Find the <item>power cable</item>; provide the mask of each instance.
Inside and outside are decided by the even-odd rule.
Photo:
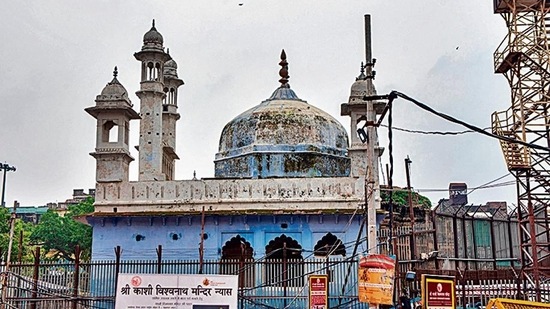
[[[471,133],[477,133],[477,132],[473,130],[455,131],[431,131],[415,130],[396,127],[393,127],[394,130],[409,133],[419,134],[430,135],[461,135]],[[485,131],[492,129],[489,127],[487,127],[482,129]],[[381,124],[379,125],[382,127],[388,127],[387,125]]]
[[[500,187],[515,185],[517,181],[506,181],[504,182],[498,183],[491,185],[483,185],[476,187],[468,189],[470,191],[466,194],[468,194],[472,193],[472,191],[483,189],[490,189]],[[419,193],[424,192],[424,193],[428,192],[444,192],[448,191],[448,188],[420,188],[414,190]],[[394,189],[394,191],[405,191],[407,190],[401,189]]]
[[[490,184],[495,183],[495,182],[500,180],[511,175],[508,173],[504,175],[486,183],[482,185],[472,189],[466,194],[470,194],[478,189],[483,189],[488,187],[492,187],[494,186],[489,186]],[[515,183],[515,181],[512,182]]]
[[[444,119],[454,123],[459,124],[467,128],[483,135],[503,141],[511,143],[519,144],[523,146],[547,152],[550,152],[550,148],[531,143],[529,143],[504,136],[497,135],[493,133],[487,132],[480,128],[448,115],[437,111],[427,105],[412,98],[400,92],[394,90],[389,94],[390,99],[393,97],[400,97],[406,100],[411,102],[421,108],[427,111]]]

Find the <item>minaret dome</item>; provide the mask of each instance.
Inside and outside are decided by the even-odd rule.
[[[163,44],[164,42],[163,37],[157,30],[155,26],[155,21],[153,18],[152,25],[152,26],[150,30],[144,34],[143,41],[143,45],[142,50],[149,49],[163,49]]]

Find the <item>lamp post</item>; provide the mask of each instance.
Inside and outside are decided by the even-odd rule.
[[[13,166],[8,165],[10,164],[4,163],[0,163],[0,170],[2,170],[4,171],[3,176],[2,191],[1,200],[1,206],[4,207],[5,207],[5,193],[6,177],[6,173],[9,171],[16,171],[16,168]]]

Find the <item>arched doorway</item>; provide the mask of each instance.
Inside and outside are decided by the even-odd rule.
[[[304,267],[302,253],[302,248],[297,241],[283,234],[270,241],[266,247],[266,263],[265,272],[266,283],[272,286],[295,287],[304,285],[304,281],[303,277],[304,273]]]
[[[237,235],[225,243],[222,248],[222,253],[220,269],[221,274],[239,274],[239,287],[251,287],[254,283],[254,272],[253,253],[253,249],[248,241],[239,235]]]
[[[327,257],[331,255],[339,255],[346,256],[346,249],[342,241],[336,236],[329,232],[318,241],[314,247],[314,255],[320,257]]]

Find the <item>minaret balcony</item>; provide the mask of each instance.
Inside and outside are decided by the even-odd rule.
[[[158,92],[163,94],[164,96],[163,85],[161,82],[157,81],[142,81],[141,83],[141,87],[140,91],[151,92]]]

